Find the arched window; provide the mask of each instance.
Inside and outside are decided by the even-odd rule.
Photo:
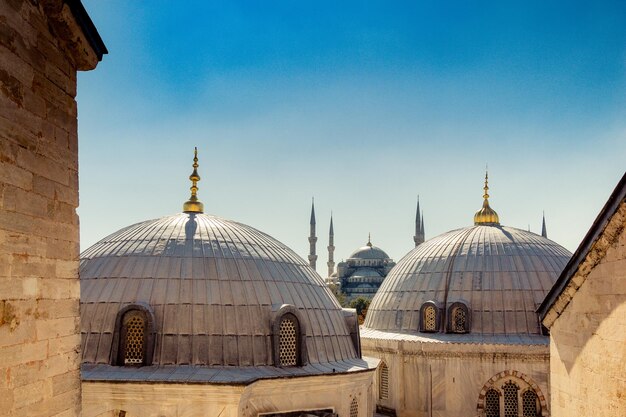
[[[145,355],[145,336],[146,324],[142,314],[135,314],[138,313],[134,311],[125,314],[122,324],[122,339],[123,343],[122,348],[124,365],[141,365],[144,363]]]
[[[436,329],[436,311],[434,306],[430,305],[428,305],[424,310],[424,318],[423,316],[424,323],[424,331],[435,331]]]
[[[522,394],[522,403],[523,417],[538,417],[540,409],[539,408],[538,399],[537,395],[533,390],[529,389]]]
[[[350,406],[350,417],[358,417],[358,403],[356,398],[353,398],[351,403]]]
[[[149,306],[141,304],[133,304],[126,307],[119,311],[116,321],[112,356],[114,365],[123,366],[140,366],[151,365],[153,352],[154,338],[154,320],[152,312]]]
[[[537,417],[541,416],[541,411],[543,407],[547,407],[544,398],[536,384],[526,375],[518,371],[512,370],[506,370],[495,375],[484,385],[479,396],[479,400],[477,406],[477,410],[482,416],[481,411],[487,417]]]
[[[422,305],[420,313],[420,330],[423,332],[436,332],[438,328],[439,319],[438,314],[438,310],[434,302],[428,301]]]
[[[279,333],[279,344],[278,348],[279,352],[279,366],[300,366],[300,332],[297,318],[292,313],[286,313],[280,318]]]
[[[500,417],[499,395],[497,391],[493,389],[489,389],[485,395],[485,413],[486,417]]]
[[[503,387],[504,401],[504,417],[518,417],[518,398],[517,393],[518,389],[519,389],[517,385],[510,381],[505,383]]]
[[[380,363],[379,374],[379,399],[389,399],[389,371],[387,366],[384,361]]]
[[[448,328],[450,332],[455,333],[465,333],[469,332],[470,326],[470,320],[468,308],[465,304],[458,302],[453,303],[449,310],[449,321]]]

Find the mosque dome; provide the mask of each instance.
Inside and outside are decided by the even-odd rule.
[[[142,351],[136,353],[143,365],[299,366],[331,363],[340,372],[342,363],[359,357],[350,320],[319,275],[289,248],[270,236],[247,225],[202,213],[203,207],[195,195],[198,176],[194,166],[192,197],[185,205],[185,212],[128,226],[103,239],[83,252],[80,259],[82,360],[86,364],[125,365],[128,358],[120,351],[133,349],[131,343],[124,345],[119,341],[136,330],[134,326],[123,327],[126,312],[134,310],[143,317],[137,332]],[[287,316],[294,322],[283,329],[283,318]],[[292,344],[283,346],[283,332]]]
[[[348,259],[376,259],[383,260],[390,259],[388,254],[380,248],[373,245],[368,241],[367,245],[361,247],[355,251],[350,255]]]
[[[495,215],[483,212],[474,226],[450,231],[420,244],[399,261],[389,273],[371,303],[364,326],[373,330],[396,332],[469,333],[487,335],[530,335],[541,334],[541,327],[536,310],[556,280],[571,256],[570,252],[555,242],[531,232],[500,225],[496,212],[489,208]],[[484,206],[489,207],[486,191]]]

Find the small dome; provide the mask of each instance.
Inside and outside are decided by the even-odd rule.
[[[351,360],[358,357],[342,309],[322,279],[294,252],[273,238],[247,225],[200,213],[190,212],[143,222],[125,228],[105,238],[83,252],[80,259],[82,363],[111,363],[118,313],[131,304],[150,307],[154,318],[154,354],[152,364],[224,365],[243,366],[275,365],[272,352],[272,315],[286,304],[300,321],[305,340],[302,352],[307,352],[306,362],[312,364]]]
[[[370,244],[360,248],[355,251],[350,255],[349,259],[376,259],[383,260],[390,259],[387,253],[381,249]]]
[[[418,246],[410,252],[391,270],[371,303],[364,327],[376,330],[414,333],[420,329],[420,308],[429,302],[438,307],[444,321],[447,310],[458,303],[465,305],[471,317],[469,332],[480,334],[540,334],[541,330],[536,310],[572,255],[569,251],[552,241],[530,232],[510,227],[480,225],[447,232]]]

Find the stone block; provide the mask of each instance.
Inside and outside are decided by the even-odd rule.
[[[66,318],[43,320],[38,320],[36,324],[36,331],[37,339],[40,340],[51,339],[78,333],[78,317],[70,317]]]
[[[20,387],[13,388],[14,402],[14,407],[17,409],[24,407],[28,405],[42,401],[44,397],[44,389],[45,381],[37,381]]]
[[[19,166],[39,175],[64,185],[68,185],[69,179],[68,168],[56,162],[55,162],[43,155],[30,152],[24,149],[20,149],[18,152],[18,156],[17,161]]]

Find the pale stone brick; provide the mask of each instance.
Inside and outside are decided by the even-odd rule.
[[[38,320],[36,324],[36,333],[39,340],[58,338],[59,337],[78,333],[78,319],[75,317],[70,317],[66,318],[43,320]]]
[[[39,402],[43,400],[44,386],[44,381],[38,381],[22,386],[13,388],[14,402],[14,407],[18,409],[26,406],[31,404]]]
[[[12,164],[0,161],[0,182],[13,185],[22,189],[28,191],[32,189],[33,181],[33,174]]]
[[[71,390],[76,390],[80,388],[80,375],[79,371],[72,371],[61,375],[58,375],[52,378],[52,395],[55,396],[67,392]]]
[[[0,347],[0,367],[6,367],[18,365],[29,362],[46,359],[47,353],[47,341],[43,340],[38,342]]]
[[[68,168],[61,165],[42,155],[35,154],[24,150],[19,150],[17,159],[18,165],[39,175],[65,185],[67,185],[69,180]]]

